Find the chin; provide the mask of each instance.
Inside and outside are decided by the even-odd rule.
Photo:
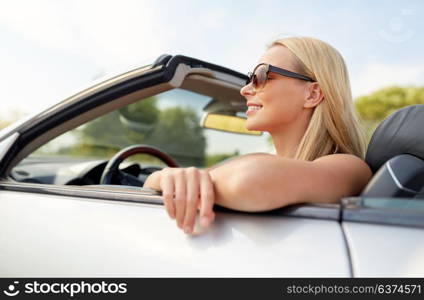
[[[266,131],[266,130],[263,125],[262,127],[258,122],[253,121],[255,120],[247,119],[246,124],[246,129],[252,131]]]

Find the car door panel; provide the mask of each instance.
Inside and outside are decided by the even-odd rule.
[[[422,254],[424,251],[424,232],[423,228],[415,228],[411,227],[361,223],[351,222],[343,222],[343,226],[349,246],[352,262],[353,273],[355,277],[424,277],[424,258]]]
[[[343,236],[339,223],[334,220],[322,220],[271,215],[218,212],[216,220],[211,227],[205,230],[196,226],[194,235],[185,235],[167,215],[162,205],[130,202],[122,202],[2,190],[0,194],[0,261],[2,276],[9,277],[110,277],[144,277],[285,277],[307,276],[312,277],[350,277],[349,263]]]

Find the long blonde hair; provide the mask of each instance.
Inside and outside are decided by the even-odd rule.
[[[307,129],[296,151],[295,158],[310,161],[322,156],[334,153],[343,153],[352,154],[363,158],[365,150],[365,139],[360,127],[353,103],[348,73],[344,60],[340,53],[328,44],[318,39],[307,37],[290,37],[274,40],[267,48],[277,45],[282,45],[289,49],[295,57],[296,72],[306,75],[317,81],[324,95],[323,101],[315,108]]]

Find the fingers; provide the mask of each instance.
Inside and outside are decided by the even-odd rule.
[[[187,194],[186,195],[186,206],[184,222],[183,227],[185,233],[190,234],[192,233],[195,222],[199,200],[200,187],[199,172],[200,171],[193,167],[186,169]]]
[[[200,195],[200,222],[203,227],[209,226],[211,222],[213,222],[215,215],[213,211],[213,207],[215,200],[215,196],[213,183],[209,173],[205,171],[201,172],[200,187],[201,188]]]
[[[176,216],[177,222],[178,227],[182,229],[183,227],[183,223],[185,215],[186,203],[186,188],[185,173],[183,169],[178,169],[174,171],[175,195]]]
[[[174,219],[176,218],[174,202],[174,195],[175,187],[173,178],[172,178],[171,174],[165,172],[162,176],[162,179],[160,183],[161,184],[162,194],[163,197],[166,210],[170,218]]]
[[[166,168],[160,171],[160,185],[167,213],[171,218],[175,219],[179,228],[184,230],[185,233],[192,234],[198,209],[200,209],[200,221],[202,226],[207,227],[214,219],[213,205],[215,201],[214,196],[214,188],[209,172],[192,167],[190,168]]]

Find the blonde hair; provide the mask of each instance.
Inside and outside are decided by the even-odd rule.
[[[343,153],[352,154],[364,158],[365,146],[365,139],[360,127],[353,103],[348,73],[344,60],[340,53],[328,44],[317,39],[306,37],[288,37],[273,41],[267,48],[277,45],[282,45],[289,49],[295,57],[296,72],[306,75],[317,81],[324,95],[323,101],[315,107],[309,124],[295,154],[295,158],[310,161],[322,156],[334,153]]]

